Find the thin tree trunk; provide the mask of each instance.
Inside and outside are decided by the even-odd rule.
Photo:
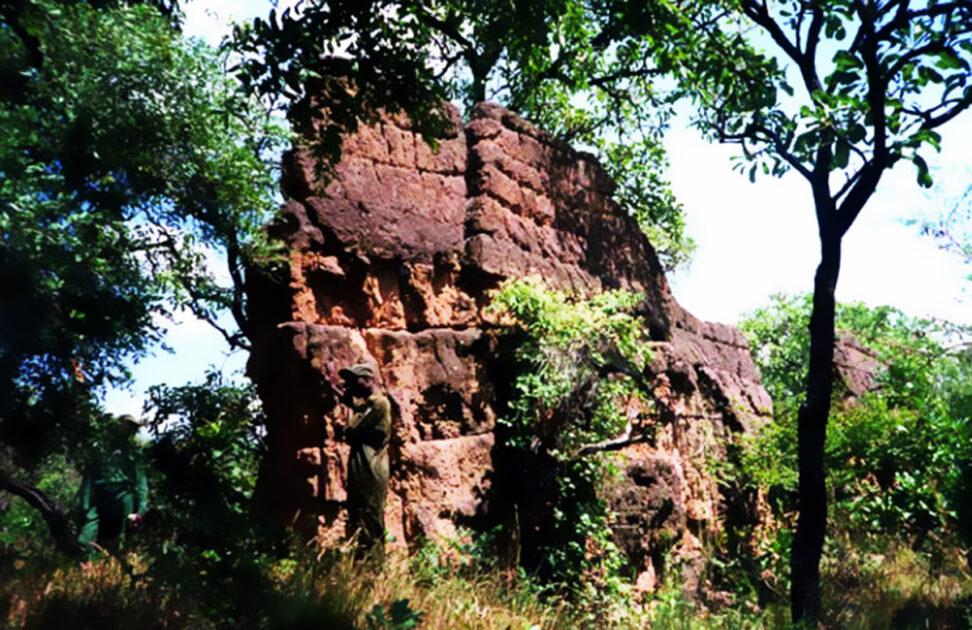
[[[827,511],[824,462],[824,445],[833,384],[833,363],[835,331],[835,290],[839,272],[841,237],[821,231],[821,260],[816,273],[810,326],[810,358],[806,397],[798,412],[799,508],[799,516],[791,553],[791,612],[794,621],[816,622],[819,618],[821,606],[819,565],[825,536]]]

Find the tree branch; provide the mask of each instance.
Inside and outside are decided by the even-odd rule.
[[[772,144],[775,150],[790,166],[796,170],[806,179],[812,182],[813,178],[812,171],[787,149],[781,138],[771,130],[753,122],[742,132],[737,134],[725,132],[721,124],[715,127],[717,136],[720,142],[742,144],[746,139],[751,139]],[[764,139],[757,137],[760,133],[765,135]]]
[[[860,177],[862,169],[858,169],[850,176],[847,179],[838,191],[833,195],[833,199],[837,202],[846,194]],[[865,159],[865,164],[868,162]]]
[[[972,105],[972,92],[967,92],[963,98],[957,101],[955,105],[940,115],[929,118],[924,121],[921,126],[922,129],[930,130],[942,125],[951,120],[971,105]]]
[[[861,168],[856,182],[851,186],[839,207],[836,218],[838,234],[842,237],[853,223],[876,188],[884,171],[888,164],[890,153],[887,144],[887,123],[885,110],[887,81],[881,75],[878,54],[878,41],[875,31],[873,17],[865,12],[859,15],[862,23],[863,38],[861,45],[861,56],[864,63],[867,77],[867,99],[874,139],[874,149],[872,159]]]
[[[806,86],[811,95],[814,90],[821,90],[821,83],[817,75],[815,62],[817,49],[820,39],[820,35],[824,25],[824,17],[823,12],[818,3],[814,3],[813,12],[813,16],[808,33],[807,44],[802,58],[799,62],[801,71]]]
[[[972,10],[972,0],[959,0],[952,2],[932,5],[925,8],[912,11],[906,10],[910,3],[906,1],[903,2],[894,18],[882,27],[876,34],[880,41],[888,39],[896,29],[904,27],[911,23],[915,18],[930,17],[938,17],[944,15],[949,15],[958,10]]]
[[[633,434],[633,428],[630,422],[622,436],[582,446],[575,452],[574,458],[599,452],[618,450],[627,446],[651,441],[653,436],[646,433]],[[672,414],[668,416],[659,413],[642,415],[638,418],[651,417],[669,419],[723,419],[723,414]]]
[[[69,556],[76,557],[83,555],[85,551],[85,546],[79,542],[70,526],[68,517],[40,490],[22,483],[0,472],[0,490],[4,490],[22,498],[30,505],[41,513],[51,533],[57,550]]]
[[[885,75],[881,77],[884,84],[889,84],[893,77],[899,73],[907,64],[924,55],[936,52],[942,52],[945,48],[944,40],[938,40],[930,43],[918,48],[914,49],[903,55],[890,67]]]
[[[474,44],[459,31],[455,24],[440,18],[432,14],[427,11],[423,11],[419,17],[427,26],[430,26],[467,50],[475,50]]]
[[[745,0],[742,5],[744,14],[768,32],[773,40],[784,52],[789,58],[797,64],[806,88],[810,94],[821,89],[821,84],[817,76],[814,62],[819,35],[823,25],[823,15],[820,7],[814,6],[814,13],[808,33],[806,52],[801,51],[786,35],[780,26],[770,14],[765,2],[760,5],[753,0]]]
[[[209,325],[222,335],[231,349],[251,349],[244,327],[240,326],[241,332],[232,333],[218,324],[214,315],[201,305],[208,301],[217,301],[200,290],[198,280],[185,273],[175,274],[175,279],[189,297],[188,308],[195,316]],[[234,235],[227,242],[227,255],[230,275],[233,281],[232,296],[229,307],[238,325],[247,322],[244,305],[244,284],[239,265],[240,250]],[[169,253],[171,259],[177,261],[183,258],[173,237],[163,225],[149,217],[149,221],[158,231],[158,244]],[[203,276],[208,280],[208,276]]]
[[[230,234],[227,243],[227,263],[233,285],[232,292],[231,312],[238,327],[245,337],[252,339],[249,323],[245,310],[245,285],[241,269],[241,253],[239,244],[235,234]],[[237,339],[237,346],[249,350],[250,345]],[[227,339],[232,348],[234,343]],[[221,331],[226,338],[226,333]],[[238,338],[239,334],[233,336]]]

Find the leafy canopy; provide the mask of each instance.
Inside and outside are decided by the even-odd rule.
[[[241,263],[249,250],[259,244],[258,229],[275,205],[275,168],[263,157],[284,138],[222,72],[223,57],[200,42],[184,40],[176,27],[177,19],[150,4],[109,3],[103,9],[87,3],[34,0],[3,10],[0,32],[0,74],[23,78],[0,93],[0,173],[0,273],[5,280],[0,290],[0,438],[23,455],[38,456],[59,439],[78,439],[63,432],[91,414],[82,406],[103,384],[128,381],[127,361],[143,357],[159,341],[163,322],[177,309],[187,307],[214,323],[218,311],[229,306],[243,326]],[[234,287],[222,286],[208,269],[207,258],[213,251],[225,253]],[[246,342],[240,331],[223,331],[232,343]]]
[[[679,72],[700,108],[696,124],[718,141],[740,144],[754,178],[757,167],[776,176],[792,168],[813,183],[818,206],[825,199],[842,211],[836,222],[841,233],[846,231],[878,182],[882,172],[904,159],[915,163],[919,185],[930,186],[932,181],[923,152],[940,147],[941,136],[937,129],[972,105],[972,86],[968,85],[972,55],[972,7],[965,1],[915,3],[906,0],[809,2],[744,0],[731,4],[731,19],[715,20],[694,30],[697,46],[682,60]],[[717,55],[726,42],[748,38],[753,51],[728,63],[718,63]],[[755,52],[755,46],[767,46],[775,56]],[[828,177],[831,172],[841,173],[840,179]]]

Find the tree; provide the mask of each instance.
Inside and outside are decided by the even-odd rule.
[[[915,3],[905,0],[780,1],[746,0],[710,7],[696,16],[686,15],[681,51],[673,62],[679,81],[689,90],[698,108],[697,125],[716,141],[740,145],[752,179],[758,169],[777,176],[792,168],[809,183],[817,220],[821,252],[814,282],[813,313],[809,323],[810,350],[804,400],[799,413],[799,519],[791,557],[791,608],[794,619],[813,621],[819,616],[819,562],[826,530],[826,501],[823,453],[832,390],[835,290],[840,268],[842,239],[876,189],[885,172],[904,159],[915,164],[919,186],[931,186],[932,179],[922,153],[941,144],[939,128],[972,105],[972,86],[968,85],[972,55],[972,2],[964,0]],[[746,39],[775,47],[775,58],[750,50],[738,56],[725,55],[727,45],[743,46]],[[791,65],[785,73],[777,59]]]
[[[238,71],[244,85],[289,109],[291,119],[312,130],[312,147],[320,164],[338,160],[341,134],[355,131],[358,121],[375,122],[379,109],[404,110],[432,138],[439,120],[434,105],[444,100],[460,100],[467,108],[482,100],[496,100],[563,139],[595,150],[619,185],[616,197],[639,219],[666,267],[672,268],[689,259],[693,245],[684,232],[684,215],[663,177],[666,161],[660,138],[670,114],[671,94],[655,86],[664,71],[649,53],[656,40],[666,37],[671,11],[665,2],[653,3],[654,15],[647,9],[641,32],[650,32],[655,39],[630,38],[620,45],[613,45],[627,25],[612,21],[613,7],[579,0],[492,2],[388,0],[322,2],[317,0],[302,3],[299,11],[287,10],[236,28],[232,44],[245,58]],[[330,86],[326,100],[313,90],[323,75],[351,78],[351,83]]]
[[[129,382],[126,362],[144,357],[161,339],[162,323],[182,307],[215,324],[218,310],[230,308],[241,330],[221,330],[232,345],[246,345],[241,271],[244,259],[260,245],[259,229],[275,206],[276,170],[264,155],[283,139],[252,101],[243,98],[222,70],[223,58],[201,43],[184,40],[178,30],[178,11],[174,3],[76,2],[33,0],[0,3],[0,76],[17,78],[0,92],[0,117],[4,131],[0,144],[0,252],[0,446],[0,472],[5,488],[31,500],[13,476],[26,475],[53,452],[80,458],[79,447],[92,442],[91,424],[100,414],[97,398],[105,385]],[[233,286],[220,286],[206,265],[207,251],[225,254]]]
[[[142,546],[151,562],[148,573],[181,597],[194,602],[208,617],[221,623],[256,613],[276,596],[275,587],[261,570],[285,549],[273,532],[254,520],[250,513],[250,500],[265,447],[261,433],[264,420],[254,386],[232,384],[217,371],[209,371],[201,383],[178,386],[158,385],[150,388],[146,408],[154,438],[149,449],[153,472],[154,507],[147,525],[152,530]]]
[[[968,543],[972,524],[968,491],[970,458],[969,421],[972,417],[972,357],[963,343],[955,344],[954,326],[944,321],[911,318],[894,308],[838,303],[834,314],[845,357],[858,357],[852,364],[869,375],[865,378],[835,365],[834,409],[830,417],[825,453],[828,496],[833,497],[831,530],[839,539],[852,539],[855,548],[881,554],[905,545],[930,559]],[[772,498],[777,519],[785,526],[796,506],[797,466],[796,422],[806,377],[812,296],[775,296],[770,304],[749,314],[739,325],[749,340],[763,382],[774,400],[774,422],[747,444],[740,473],[733,477],[734,483],[760,489]],[[836,626],[837,602],[829,602],[827,624]],[[841,571],[855,572],[852,564],[840,560]],[[941,565],[931,560],[929,570]]]

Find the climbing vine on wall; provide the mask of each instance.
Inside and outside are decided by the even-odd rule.
[[[537,280],[517,280],[505,282],[494,297],[493,307],[520,337],[514,355],[518,370],[508,413],[498,421],[506,429],[510,446],[546,455],[556,463],[556,495],[552,504],[553,524],[540,555],[545,561],[544,573],[576,588],[575,596],[624,588],[618,577],[624,561],[611,539],[609,507],[597,491],[612,470],[607,460],[590,448],[630,431],[629,409],[650,407],[650,392],[645,391],[643,374],[650,358],[648,330],[636,312],[644,296],[624,291],[609,291],[584,299],[546,288]]]

